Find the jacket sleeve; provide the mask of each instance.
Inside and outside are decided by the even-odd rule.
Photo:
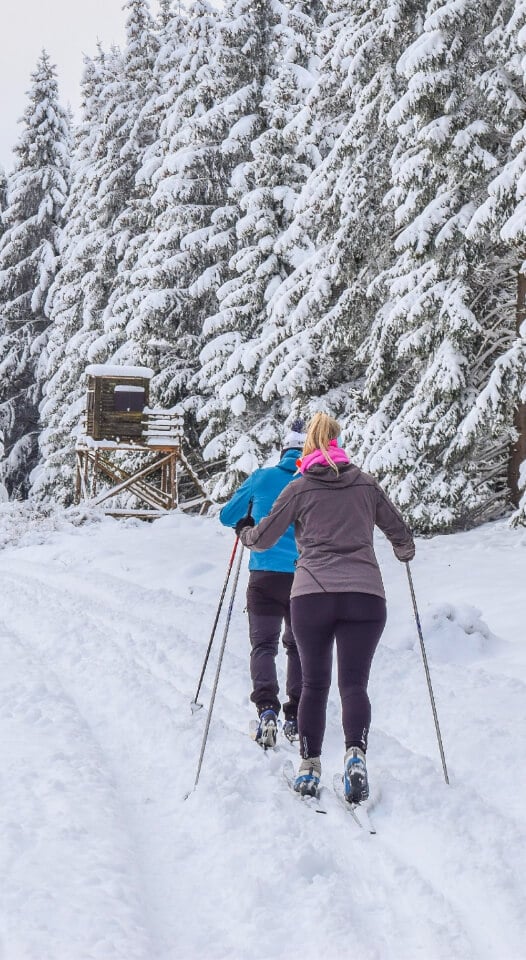
[[[377,494],[376,523],[392,544],[395,555],[402,562],[412,560],[415,554],[415,544],[410,529],[405,522],[400,513],[375,480],[375,485]]]
[[[293,488],[295,484],[290,484],[282,492],[273,505],[271,512],[253,527],[244,527],[240,533],[240,539],[244,546],[257,552],[267,550],[275,544],[293,522],[295,518],[295,498]]]
[[[247,514],[250,501],[253,497],[253,474],[243,483],[228,502],[224,505],[219,514],[220,522],[225,526],[234,527],[239,520]]]

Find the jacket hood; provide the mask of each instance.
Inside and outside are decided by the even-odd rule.
[[[277,466],[281,469],[293,474],[293,473],[297,472],[297,461],[301,452],[299,448],[288,448],[283,454]]]
[[[327,465],[315,464],[303,475],[303,480],[325,484],[329,483],[344,486],[350,486],[361,475],[361,471],[355,464],[350,463],[346,464],[342,464],[338,466],[338,473],[331,467]]]

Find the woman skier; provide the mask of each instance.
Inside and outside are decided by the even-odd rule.
[[[302,476],[284,489],[275,502],[269,515],[256,525],[252,517],[245,516],[236,524],[236,531],[244,545],[255,551],[268,550],[293,522],[299,554],[291,592],[291,619],[302,667],[302,689],[298,713],[301,761],[294,787],[302,795],[316,795],[321,774],[321,753],[326,721],[326,709],[331,679],[333,641],[336,640],[339,686],[346,751],[344,761],[344,794],[349,803],[358,803],[368,798],[369,790],[365,757],[372,710],[367,689],[371,663],[386,621],[385,593],[373,546],[374,525],[378,526],[388,538],[398,559],[403,562],[413,559],[415,548],[411,532],[398,511],[375,480],[352,463],[336,441],[341,431],[338,422],[324,413],[318,413],[310,420],[299,468]]]

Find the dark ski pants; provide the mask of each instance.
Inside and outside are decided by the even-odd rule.
[[[318,593],[294,597],[291,602],[291,619],[301,661],[303,682],[298,714],[301,753],[304,758],[320,756],[326,724],[326,709],[331,680],[333,643],[336,639],[339,688],[342,706],[342,718],[346,747],[358,746],[365,751],[371,718],[371,709],[367,688],[372,660],[386,621],[385,600],[379,596],[361,593]]]
[[[287,655],[286,690],[288,700],[283,706],[285,718],[296,718],[301,690],[301,665],[290,622],[290,596],[293,574],[270,571],[251,571],[247,593],[247,604],[251,648],[250,667],[253,688],[251,699],[259,710],[272,707],[278,714],[281,706],[276,666],[280,635],[284,624],[282,641]]]

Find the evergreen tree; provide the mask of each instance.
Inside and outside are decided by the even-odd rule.
[[[119,362],[132,362],[126,328],[133,314],[128,297],[131,284],[130,278],[145,234],[151,221],[151,208],[147,186],[137,176],[147,151],[156,142],[158,114],[155,107],[155,97],[159,88],[159,78],[154,67],[158,44],[153,20],[146,0],[127,0],[123,8],[127,10],[126,29],[127,41],[123,56],[123,73],[115,88],[111,112],[108,118],[108,124],[112,132],[100,170],[99,197],[106,206],[102,223],[102,248],[115,264],[112,286],[102,317],[103,336],[93,345],[93,351]]]
[[[72,497],[74,462],[73,435],[80,433],[85,399],[84,369],[89,362],[127,362],[131,359],[126,332],[128,317],[124,292],[134,260],[136,244],[148,218],[141,185],[136,184],[136,175],[149,143],[148,106],[152,98],[152,65],[157,44],[148,5],[144,0],[128,0],[125,7],[128,13],[126,24],[127,42],[124,52],[114,49],[107,54],[101,51],[93,63],[88,62],[84,79],[84,116],[79,128],[74,163],[73,183],[63,255],[64,266],[50,292],[49,302],[53,325],[53,334],[47,351],[46,394],[42,409],[44,428],[41,445],[41,464],[33,486],[34,495],[44,498],[52,486],[55,496],[67,501]]]
[[[3,213],[5,209],[7,197],[7,177],[2,167],[0,167],[0,242],[4,230]],[[0,479],[0,502],[8,500],[8,493],[2,481]],[[0,429],[0,463],[4,458],[4,454],[5,450],[3,441],[4,439],[3,433]]]
[[[86,57],[82,85],[81,119],[76,131],[72,158],[70,195],[64,211],[64,228],[61,247],[61,267],[50,290],[47,305],[52,322],[49,340],[40,362],[41,375],[45,381],[41,412],[40,463],[33,477],[32,494],[42,500],[53,494],[54,499],[69,502],[73,496],[74,454],[74,435],[79,433],[85,404],[84,369],[91,359],[91,347],[101,333],[101,316],[111,289],[114,261],[101,255],[103,240],[99,226],[99,186],[98,168],[106,154],[109,131],[107,117],[111,107],[114,86],[123,69],[121,53],[115,49],[106,54],[101,49],[93,60]]]
[[[308,2],[276,2],[269,8],[263,8],[242,26],[252,31],[252,37],[242,33],[237,42],[257,44],[257,69],[240,77],[250,98],[245,106],[248,116],[238,120],[226,143],[233,161],[226,206],[214,214],[211,241],[223,256],[216,268],[219,280],[216,311],[205,320],[201,378],[203,390],[213,388],[200,410],[200,417],[208,423],[203,435],[209,457],[226,456],[227,474],[215,492],[224,495],[239,481],[239,475],[248,473],[278,445],[287,408],[279,401],[274,409],[256,394],[257,344],[267,318],[267,304],[273,292],[286,275],[288,266],[275,250],[290,219],[295,199],[309,171],[309,154],[299,140],[295,122],[313,82],[313,50],[315,22]]]
[[[172,0],[159,0],[159,10],[158,21],[161,31],[165,31],[171,20],[173,15],[172,4]]]
[[[184,401],[193,441],[203,443],[206,458],[227,460],[213,493],[221,497],[275,450],[284,419],[324,406],[343,421],[345,440],[360,463],[377,474],[420,530],[441,529],[490,517],[506,503],[508,478],[518,487],[526,428],[525,363],[526,273],[523,266],[526,150],[523,123],[525,0],[331,0],[325,16],[320,0],[275,0],[271,3],[228,0],[219,11],[198,0],[189,11],[165,0],[154,24],[146,0],[127,0],[127,49],[100,55],[85,65],[83,117],[77,132],[72,184],[61,248],[61,268],[52,284],[43,313],[52,323],[38,349],[33,379],[44,382],[40,471],[33,471],[35,494],[72,497],[73,434],[79,431],[85,401],[84,370],[87,362],[128,362],[153,366],[155,395],[166,405]],[[519,437],[507,476],[508,451]]]
[[[392,217],[382,203],[390,184],[390,157],[396,140],[385,119],[402,85],[396,71],[398,58],[412,37],[419,3],[403,0],[387,2],[365,2],[335,4],[325,22],[320,41],[320,77],[307,102],[305,117],[312,132],[307,142],[319,141],[318,160],[295,205],[293,221],[280,245],[294,268],[270,300],[270,321],[258,346],[261,365],[258,387],[266,401],[280,395],[291,397],[294,413],[324,407],[341,418],[348,442],[356,415],[356,397],[365,366],[357,361],[357,354],[374,318],[375,304],[368,296],[369,285],[390,255]]]
[[[190,433],[198,399],[189,398],[190,380],[197,367],[203,322],[217,306],[216,293],[227,256],[221,245],[230,243],[226,232],[219,225],[219,217],[233,213],[227,192],[232,172],[246,148],[254,118],[244,119],[252,103],[255,88],[252,78],[257,60],[257,27],[260,16],[258,3],[252,10],[248,3],[228,4],[218,25],[215,11],[201,0],[190,8],[179,73],[170,86],[174,96],[161,129],[162,161],[152,178],[154,190],[152,198],[156,215],[151,241],[140,260],[134,279],[141,292],[133,335],[141,347],[142,358],[158,372],[154,384],[165,404],[187,399]]]
[[[3,216],[4,232],[0,240],[0,421],[4,439],[3,480],[11,497],[26,497],[29,487],[29,476],[37,460],[39,424],[38,409],[43,387],[37,372],[39,358],[46,343],[50,321],[46,306],[46,297],[56,272],[64,204],[68,193],[70,140],[68,116],[59,103],[55,68],[44,50],[34,71],[23,118],[23,130],[15,151],[15,167],[9,178],[5,210]]]
[[[7,177],[4,169],[0,166],[0,235],[4,232],[3,215],[5,208],[6,210],[7,192]]]
[[[158,99],[163,112],[157,142],[147,155],[139,176],[148,184],[153,221],[143,241],[131,279],[130,299],[133,303],[133,319],[127,328],[142,362],[153,368],[156,375],[151,385],[162,402],[169,407],[187,396],[187,383],[197,363],[198,307],[188,289],[198,273],[182,243],[185,237],[202,226],[213,208],[210,203],[214,188],[214,172],[208,165],[208,144],[200,139],[199,123],[202,114],[212,103],[210,91],[214,83],[208,71],[209,50],[213,42],[216,16],[206,3],[197,2],[188,12],[188,17],[174,16],[170,22],[165,46],[159,54],[164,66],[162,88]]]
[[[480,84],[489,63],[484,41],[492,29],[500,4],[495,0],[468,0],[460,6],[451,0],[430,0],[419,37],[404,53],[398,66],[408,86],[389,116],[399,139],[391,161],[393,185],[387,200],[392,204],[397,232],[395,243],[396,261],[377,278],[374,286],[384,300],[363,355],[368,362],[363,393],[369,415],[363,428],[364,438],[359,455],[365,466],[383,477],[388,491],[420,530],[441,529],[470,522],[498,508],[494,478],[501,468],[499,446],[482,437],[478,445],[467,446],[460,428],[485,377],[493,350],[491,340],[509,339],[514,320],[506,310],[506,249],[483,235],[468,238],[466,230],[503,158],[493,127],[490,106]]]
[[[526,3],[510,1],[502,4],[494,29],[487,38],[486,47],[490,55],[490,65],[482,82],[483,91],[491,106],[496,133],[506,149],[506,160],[489,184],[487,197],[477,209],[468,227],[467,235],[472,238],[489,237],[498,250],[505,241],[507,252],[501,263],[503,282],[507,281],[506,298],[492,319],[493,333],[484,354],[486,375],[479,386],[478,396],[462,426],[462,435],[466,446],[483,441],[490,433],[494,443],[500,444],[501,463],[495,477],[501,488],[508,488],[513,503],[518,507],[514,520],[526,524],[526,305],[526,264],[524,257],[526,194],[526,124],[524,120],[524,85],[526,78],[524,55],[526,23]],[[510,342],[508,316],[515,314],[515,334]]]

